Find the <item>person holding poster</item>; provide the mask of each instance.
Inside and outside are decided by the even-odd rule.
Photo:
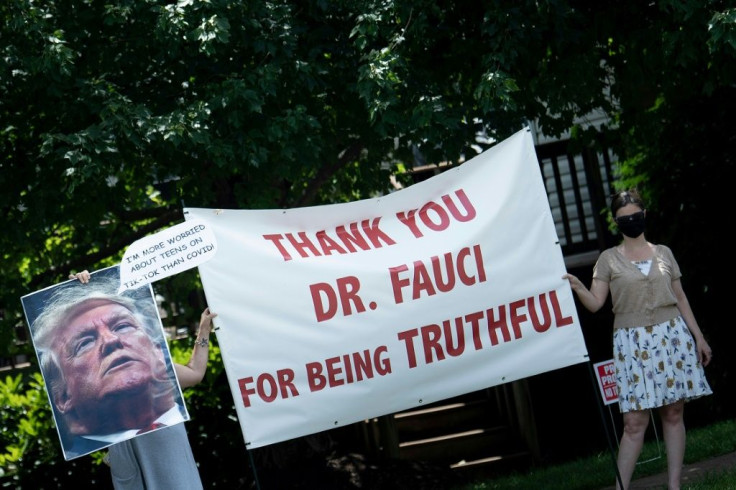
[[[110,465],[113,485],[116,490],[131,490],[145,488],[174,488],[186,490],[199,490],[203,488],[199,474],[183,424],[178,424],[173,426],[141,435],[110,446],[106,461]],[[181,388],[191,387],[199,383],[203,378],[207,368],[209,339],[212,327],[212,321],[217,315],[206,308],[201,314],[199,328],[191,357],[186,365],[173,363]],[[90,274],[86,270],[76,274],[70,274],[70,279],[77,279],[84,284],[90,283]]]
[[[109,267],[91,275],[86,271],[68,276],[74,280],[22,298],[61,441],[65,459],[69,460],[109,446],[108,460],[115,488],[172,488],[201,489],[202,485],[183,424],[189,418],[177,380],[185,387],[194,385],[203,378],[207,365],[209,337],[213,315],[206,309],[202,314],[198,336],[191,359],[187,365],[172,364],[151,287],[120,291],[119,267]]]
[[[118,294],[119,281],[118,268],[114,267],[97,272],[94,286],[81,285],[75,282],[67,282],[22,298],[31,329],[32,338],[52,406],[66,459],[71,459],[135,436],[139,430],[143,430],[162,417],[171,425],[189,419],[176,381],[152,292],[150,287]]]
[[[619,407],[623,414],[624,426],[617,459],[622,488],[628,487],[641,451],[651,409],[659,409],[667,454],[669,489],[679,489],[685,449],[686,433],[683,416],[685,402],[713,393],[703,371],[712,358],[712,351],[697,323],[682,286],[680,268],[668,246],[648,242],[644,236],[646,207],[636,190],[618,192],[611,198],[610,211],[623,237],[622,243],[602,252],[595,265],[590,290],[573,274],[564,274],[583,305],[593,313],[604,305],[610,290],[614,316],[613,349]]]

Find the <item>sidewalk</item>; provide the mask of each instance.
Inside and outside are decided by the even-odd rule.
[[[690,464],[686,464],[683,469],[682,478],[682,486],[695,481],[713,471],[719,471],[736,467],[736,452],[732,452],[718,457]],[[645,477],[632,481],[629,490],[658,490],[667,489],[667,472]],[[615,485],[612,485],[601,490],[615,490]]]

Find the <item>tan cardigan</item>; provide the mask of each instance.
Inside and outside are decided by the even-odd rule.
[[[678,265],[670,249],[664,245],[655,245],[655,251],[649,274],[645,276],[636,266],[613,247],[602,252],[594,267],[593,278],[609,283],[614,315],[614,328],[636,327],[654,325],[676,317],[680,314],[671,281],[679,279],[682,275]]]

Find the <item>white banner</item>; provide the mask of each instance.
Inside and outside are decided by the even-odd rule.
[[[589,360],[569,284],[561,279],[565,267],[529,130],[523,130],[458,167],[385,197],[334,205],[281,210],[243,210],[185,209],[185,217],[203,222],[214,233],[218,246],[215,256],[198,267],[210,308],[219,315],[217,336],[247,448],[258,447],[396,412]]]

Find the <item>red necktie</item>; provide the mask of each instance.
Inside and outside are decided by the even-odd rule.
[[[165,424],[157,422],[155,422],[150,425],[144,428],[137,431],[136,435],[142,434],[153,430],[158,428],[165,427]]]

